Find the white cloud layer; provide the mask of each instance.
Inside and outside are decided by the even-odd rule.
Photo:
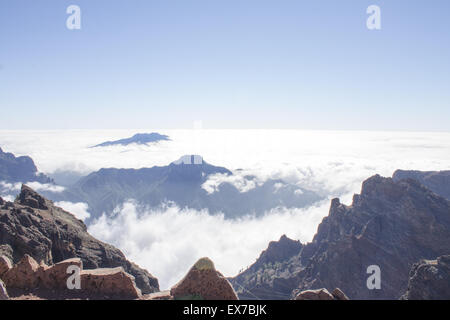
[[[89,207],[88,209],[88,204],[81,202],[76,203],[65,201],[61,201],[59,202],[55,202],[55,205],[73,214],[78,219],[84,221],[84,220],[89,218],[90,216]]]
[[[52,184],[42,184],[38,182],[27,182],[25,184],[34,190],[38,192],[45,191],[56,193],[59,193],[65,190],[65,188],[61,186]]]
[[[234,177],[214,176],[203,187],[211,193],[224,178],[244,192],[254,187],[253,182],[245,181],[244,175],[255,175],[255,183],[260,183],[269,178],[280,179],[306,189],[316,190],[329,198],[339,196],[343,203],[350,203],[352,194],[360,191],[362,181],[377,173],[387,177],[397,169],[436,170],[448,170],[450,166],[450,133],[426,132],[307,131],[297,130],[158,130],[153,128],[134,130],[110,130],[28,131],[0,131],[0,146],[5,151],[32,157],[41,172],[48,173],[64,170],[68,170],[85,174],[103,167],[136,168],[166,165],[186,154],[199,154],[210,164],[226,167],[236,173]],[[204,212],[181,210],[175,207],[137,213],[136,205],[129,203],[113,218],[102,218],[90,227],[91,232],[102,240],[115,244],[130,258],[143,266],[160,278],[163,289],[180,279],[197,258],[209,255],[215,262],[218,268],[228,276],[236,274],[239,269],[252,263],[271,240],[275,240],[285,233],[290,237],[310,241],[322,217],[328,213],[329,201],[318,207],[302,210],[278,210],[260,218],[247,218],[240,221],[228,221],[219,216],[209,216]],[[87,148],[105,141],[129,137],[138,132],[155,132],[168,135],[172,140],[148,146],[142,145],[118,146],[103,148]]]
[[[159,279],[161,289],[168,289],[183,277],[196,260],[204,256],[208,256],[215,262],[217,269],[227,276],[234,276],[243,268],[253,263],[261,251],[265,249],[270,241],[277,240],[284,234],[295,239],[300,239],[304,242],[311,240],[322,217],[328,213],[329,201],[325,201],[312,208],[291,210],[281,209],[274,210],[261,218],[247,217],[237,220],[225,220],[222,215],[211,216],[206,211],[182,210],[175,206],[171,206],[160,209],[144,209],[129,200],[111,219],[104,215],[89,227],[89,232],[94,236],[105,242],[111,243],[121,249],[128,258],[149,270],[154,275]]]
[[[25,184],[34,190],[38,192],[45,191],[56,193],[60,193],[66,189],[64,187],[52,184],[44,184],[37,182],[26,182],[23,184]],[[0,181],[0,194],[4,193],[5,194],[14,193],[12,194],[17,194],[21,189],[22,183],[9,183],[4,181]]]

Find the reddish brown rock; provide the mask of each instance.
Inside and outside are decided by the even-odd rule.
[[[73,259],[68,259],[51,266],[48,266],[44,264],[41,264],[37,275],[39,278],[39,287],[47,289],[67,289],[67,279],[71,276],[67,273],[69,266],[74,266],[78,267],[81,272],[83,266],[82,262],[80,258],[71,258]]]
[[[295,298],[295,300],[334,300],[333,294],[332,296],[327,289],[321,288],[323,289],[311,290],[306,290],[299,293]]]
[[[37,262],[33,258],[28,255],[25,255],[18,264],[17,264],[4,274],[2,278],[8,288],[22,288],[33,289],[37,287],[38,281],[37,273],[39,266]]]
[[[10,259],[8,257],[4,256],[0,256],[0,278],[7,272],[12,268],[12,263]]]
[[[172,300],[174,299],[172,295],[171,297],[170,291],[164,291],[160,292],[148,294],[142,297],[143,300]]]
[[[139,299],[141,296],[141,291],[135,286],[135,278],[131,275],[125,272],[121,266],[116,268],[111,268],[88,270],[83,270],[81,273],[81,290],[85,292],[91,293],[94,295],[100,295],[106,298],[133,299]]]
[[[208,258],[202,258],[194,265],[183,279],[171,289],[170,294],[176,299],[194,299],[217,300],[238,300],[237,295],[229,282],[221,273],[216,270],[212,261]]]

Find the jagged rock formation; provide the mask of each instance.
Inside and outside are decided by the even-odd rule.
[[[54,182],[50,178],[41,173],[38,173],[37,167],[33,161],[30,157],[26,156],[15,157],[13,153],[5,153],[0,147],[0,181],[13,182],[31,182],[50,183]]]
[[[414,179],[416,180],[432,191],[450,201],[450,171],[424,171],[402,170],[396,170],[393,175],[393,180],[398,181],[404,179]]]
[[[158,281],[151,274],[128,261],[120,250],[96,239],[89,234],[84,223],[71,214],[59,208],[54,206],[52,202],[44,198],[28,187],[23,184],[21,192],[14,203],[5,201],[0,207],[0,251],[16,264],[24,255],[28,254],[40,263],[43,262],[49,266],[67,259],[77,257],[81,259],[85,267],[90,269],[123,267],[125,271],[135,277],[137,286],[145,293],[151,293],[159,290]]]
[[[66,260],[51,266],[42,263],[39,265],[30,255],[25,255],[20,261],[5,273],[2,276],[7,288],[14,292],[14,296],[27,295],[33,294],[40,298],[55,299],[79,298],[100,299],[139,299],[141,296],[141,291],[135,286],[134,277],[125,272],[122,267],[101,269],[83,270],[83,265],[81,259],[75,258]],[[72,266],[78,267],[79,272],[80,288],[68,288],[67,283],[71,274],[68,273],[68,268]]]
[[[413,265],[410,274],[409,282],[407,291],[401,299],[412,300],[450,300],[450,255],[440,257],[435,260],[423,260]]]
[[[301,266],[295,266],[295,262],[289,259],[298,255],[304,246],[298,241],[293,240],[283,235],[279,241],[274,241],[270,242],[268,248],[262,252],[260,256],[255,263],[251,265],[248,269],[234,278],[229,279],[241,299],[288,299],[293,288],[291,283],[284,278],[285,275],[289,275]],[[251,287],[251,290],[246,289]]]
[[[415,180],[409,179],[395,181],[390,178],[383,178],[377,175],[370,178],[363,183],[360,195],[355,195],[351,206],[345,206],[336,199],[332,201],[329,215],[323,219],[312,242],[304,246],[299,254],[280,263],[276,272],[266,268],[259,268],[256,273],[251,268],[235,278],[251,280],[239,282],[245,292],[254,294],[254,283],[252,279],[256,278],[260,281],[256,289],[264,288],[267,294],[261,297],[277,299],[284,295],[294,297],[301,291],[322,288],[330,290],[339,286],[351,299],[398,299],[406,290],[408,283],[408,274],[412,264],[421,259],[429,259],[450,253],[450,202],[425,187]],[[366,270],[373,265],[379,266],[381,271],[381,289],[370,290],[367,286],[367,280],[370,275]],[[266,279],[257,275],[269,273]],[[239,291],[239,286],[234,287]]]
[[[349,300],[347,296],[338,288],[337,288],[331,293],[326,289],[322,288],[321,289],[313,290],[306,290],[299,293],[294,299],[295,300]]]
[[[194,265],[183,279],[170,290],[170,295],[176,299],[190,299],[219,300],[237,300],[237,296],[228,280],[219,272],[215,268],[214,263],[208,258],[202,258]]]

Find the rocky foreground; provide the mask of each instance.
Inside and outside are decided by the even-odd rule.
[[[229,281],[215,269],[213,262],[207,258],[200,259],[180,282],[167,292],[159,292],[158,280],[147,271],[128,261],[121,251],[92,237],[82,221],[78,220],[71,214],[59,208],[24,184],[15,202],[8,202],[0,198],[0,300],[9,299],[31,300],[42,299],[126,299],[154,300],[159,299],[197,299],[236,300],[237,296]],[[69,287],[68,283],[76,272],[79,277],[79,288]],[[71,268],[77,268],[75,272]]]
[[[128,261],[120,250],[110,245],[97,240],[88,233],[86,225],[71,214],[54,205],[52,201],[47,200],[27,186],[23,185],[20,194],[14,202],[7,202],[0,198],[0,256],[5,256],[16,265],[27,254],[40,264],[53,265],[70,258],[79,258],[86,269],[110,268],[122,267],[124,271],[133,276],[139,289],[145,294],[159,291],[158,280],[147,271]]]

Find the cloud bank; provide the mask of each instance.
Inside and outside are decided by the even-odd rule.
[[[360,191],[362,181],[375,174],[390,176],[397,169],[432,170],[448,170],[450,166],[450,133],[426,132],[313,131],[293,130],[159,130],[153,128],[133,130],[78,130],[56,131],[0,131],[0,147],[19,155],[30,155],[40,171],[48,174],[66,172],[85,174],[105,167],[134,168],[164,166],[186,154],[199,154],[210,164],[226,167],[234,172],[234,176],[213,176],[202,186],[209,192],[213,192],[222,181],[234,184],[242,193],[269,179],[281,179],[288,183],[317,192],[328,198],[339,197],[343,203],[350,203],[352,194]],[[181,278],[198,257],[210,256],[225,275],[233,276],[242,268],[252,263],[271,240],[276,240],[283,234],[304,241],[311,240],[322,217],[328,214],[329,200],[312,208],[292,210],[278,209],[268,213],[264,217],[227,221],[220,216],[209,216],[205,211],[185,210],[172,206],[160,209],[145,209],[132,202],[127,202],[110,218],[103,217],[90,226],[89,230],[95,236],[120,248],[132,260],[146,268],[160,279],[162,289],[167,288]],[[117,146],[89,149],[90,146],[106,141],[128,137],[138,132],[155,132],[170,136],[172,140],[148,146],[142,145]],[[88,215],[88,207],[78,204],[62,204],[66,209],[84,217]],[[0,185],[0,195],[5,190],[20,190],[20,185]],[[254,180],[245,179],[249,175],[255,176]]]
[[[168,289],[183,277],[196,260],[204,256],[210,257],[215,263],[217,268],[226,276],[235,276],[241,268],[245,268],[254,262],[259,255],[261,251],[265,249],[270,241],[277,240],[284,234],[304,242],[311,240],[319,223],[328,212],[329,201],[325,201],[314,207],[305,209],[287,210],[282,208],[274,210],[259,218],[247,217],[237,220],[225,220],[223,215],[209,215],[207,211],[201,211],[182,209],[175,206],[169,206],[159,209],[148,209],[140,207],[133,201],[129,201],[116,211],[114,216],[109,218],[104,215],[88,227],[91,234],[101,240],[113,244],[122,250],[127,257],[149,271],[159,279],[161,289]]]

